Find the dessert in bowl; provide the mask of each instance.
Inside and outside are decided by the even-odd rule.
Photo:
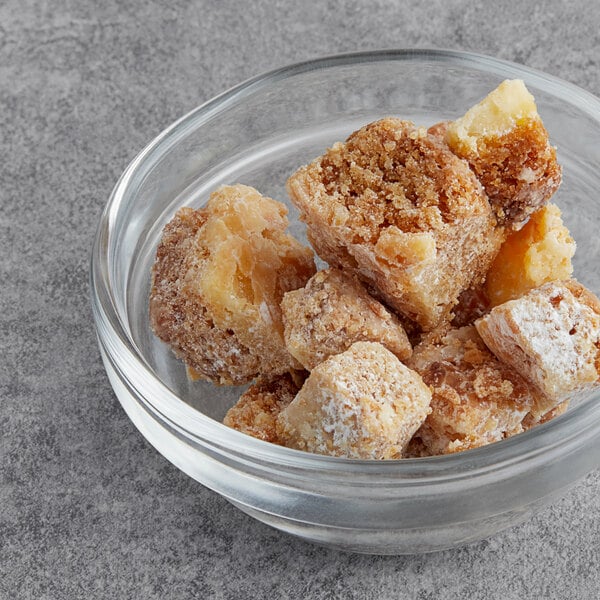
[[[289,205],[290,233],[306,245],[305,229],[284,188],[288,177],[328,147],[369,123],[392,114],[428,126],[457,118],[505,79],[523,79],[534,96],[563,170],[563,183],[554,198],[579,248],[573,260],[577,276],[592,292],[600,289],[594,266],[598,250],[594,240],[594,222],[600,215],[593,198],[600,182],[594,167],[598,152],[595,141],[600,130],[600,101],[576,87],[515,65],[463,53],[424,51],[395,51],[333,57],[289,67],[245,83],[186,116],[158,137],[135,159],[118,183],[101,222],[94,250],[92,276],[95,315],[102,353],[113,386],[127,413],[148,439],[174,464],[248,513],[276,527],[314,541],[356,551],[382,553],[406,553],[431,551],[479,539],[522,519],[600,463],[597,447],[600,411],[592,396],[572,404],[565,414],[501,442],[447,456],[383,461],[355,460],[310,454],[251,438],[220,423],[244,389],[191,380],[185,367],[151,331],[148,313],[151,268],[162,230],[180,207],[203,207],[215,188],[238,181]],[[510,216],[518,219],[521,209],[517,202]],[[437,316],[425,314],[425,324]]]

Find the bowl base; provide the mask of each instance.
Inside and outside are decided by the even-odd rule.
[[[276,529],[293,535],[306,541],[337,550],[346,552],[375,555],[409,555],[431,553],[451,549],[480,541],[493,535],[502,530],[520,524],[532,516],[540,507],[536,505],[475,521],[457,523],[444,527],[437,528],[392,530],[330,527],[325,525],[302,522],[260,511],[228,499],[230,503],[248,515]]]

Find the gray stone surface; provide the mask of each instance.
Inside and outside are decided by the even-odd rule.
[[[0,599],[113,598],[322,598],[357,599],[560,598],[597,599],[600,587],[600,475],[597,470],[537,517],[492,539],[462,549],[415,557],[374,557],[342,554],[298,541],[254,521],[168,464],[137,432],[116,401],[102,367],[94,335],[88,297],[88,256],[97,219],[116,179],[140,148],[173,120],[205,100],[248,77],[289,62],[330,53],[388,47],[444,47],[476,51],[524,63],[569,80],[600,95],[600,3],[582,0],[537,2],[454,0],[407,1],[375,0],[284,2],[116,0],[5,0],[0,3],[0,531]]]

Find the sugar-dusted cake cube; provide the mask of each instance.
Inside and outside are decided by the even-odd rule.
[[[492,309],[489,314],[476,322],[477,330],[491,351],[511,368],[535,384],[543,394],[532,410],[532,416],[539,418],[565,400],[600,386],[600,302],[596,296],[575,280],[563,282],[550,282],[532,290],[523,296],[500,305]]]
[[[234,406],[229,409],[223,421],[225,425],[259,439],[276,444],[280,443],[276,430],[276,422],[280,412],[290,404],[299,390],[304,379],[302,372],[286,373],[270,379],[262,378],[250,386]]]
[[[535,100],[521,80],[506,80],[478,104],[469,109],[464,116],[450,123],[447,128],[446,139],[451,149],[459,156],[466,159],[484,187],[502,223],[518,229],[530,215],[548,201],[561,183],[561,169],[556,160],[556,149],[550,145],[548,134],[537,111]]]
[[[418,432],[410,446],[410,456],[447,454],[488,444],[523,431],[522,422],[541,394],[534,386],[522,377],[511,367],[500,362],[486,347],[473,325],[462,328],[430,333],[415,349],[407,364],[419,373],[432,390],[431,412]]]
[[[322,156],[296,172],[288,181],[288,191],[307,225],[308,236],[317,253],[332,266],[354,273],[391,307],[429,331],[448,318],[460,292],[476,282],[481,282],[504,237],[483,189],[467,163],[452,152],[443,139],[400,119],[386,118],[366,126],[351,135],[345,143],[337,143]]]
[[[316,273],[308,282],[305,287],[285,294],[281,306],[284,325],[284,337],[288,350],[308,371],[330,356],[347,350],[355,341],[378,341],[403,361],[412,354],[412,347],[398,318],[371,296],[354,276],[344,274],[340,269],[327,269]]]
[[[284,293],[303,286],[315,271],[312,251],[302,245],[287,233],[286,207],[281,203],[263,196],[250,186],[223,186],[212,194],[206,207],[202,209],[181,208],[165,228],[158,249],[152,272],[152,286],[150,298],[150,319],[155,334],[171,346],[177,356],[184,360],[193,376],[224,384],[240,384],[248,382],[260,375],[273,376],[300,367],[285,347],[280,306]]]
[[[529,220],[522,229],[511,233],[501,247],[486,276],[485,289],[491,307],[519,297],[528,291],[549,281],[569,279],[574,271],[571,261],[576,249],[576,245],[568,230],[563,223],[560,210],[555,204],[548,204],[531,215]]]
[[[314,368],[294,400],[280,413],[277,424],[277,434],[284,445],[309,452],[358,459],[400,459],[407,444],[428,414],[431,393],[418,374],[404,366],[395,355],[380,344],[372,342],[357,342],[343,353],[332,356]]]

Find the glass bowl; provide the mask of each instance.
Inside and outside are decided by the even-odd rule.
[[[293,65],[247,81],[189,113],[162,133],[137,156],[119,179],[101,219],[93,249],[91,276],[93,310],[103,360],[113,388],[129,417],[156,449],[180,469],[260,521],[308,540],[351,551],[384,554],[419,553],[443,549],[482,539],[531,515],[600,463],[600,404],[595,396],[580,402],[560,417],[523,434],[482,448],[443,457],[382,462],[349,460],[308,454],[263,442],[223,426],[220,421],[242,389],[188,381],[183,364],[151,332],[148,320],[150,271],[161,230],[180,205],[203,206],[210,192],[221,184],[243,182],[289,205],[292,233],[305,241],[304,229],[284,190],[288,175],[367,122],[392,114],[426,125],[459,116],[506,78],[522,78],[534,95],[564,170],[564,181],[555,199],[579,247],[574,261],[576,276],[596,293],[600,292],[600,236],[596,233],[600,222],[600,100],[571,84],[518,65],[462,52],[414,50],[396,50],[335,56]]]

